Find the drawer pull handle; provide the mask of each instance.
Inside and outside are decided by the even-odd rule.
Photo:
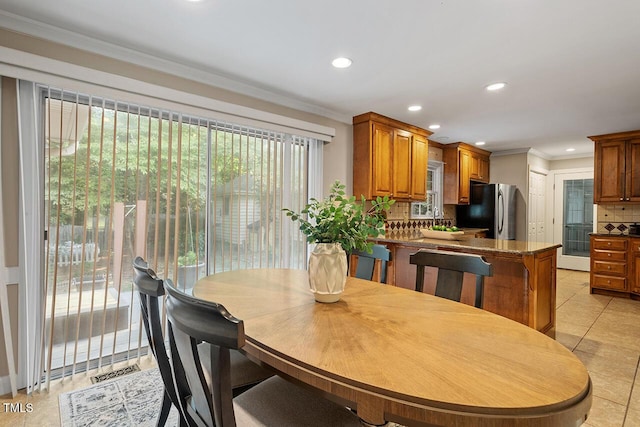
[[[610,270],[611,268],[611,266],[607,266],[607,269]]]
[[[607,257],[611,257],[611,253],[606,254],[609,256]]]
[[[611,242],[607,242],[607,245],[610,246],[611,246]]]
[[[606,281],[608,282],[606,283],[611,284],[611,281],[609,280]]]

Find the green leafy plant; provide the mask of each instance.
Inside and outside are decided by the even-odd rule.
[[[183,255],[178,257],[178,265],[180,266],[184,266],[195,265],[197,261],[197,256],[195,252],[194,251],[190,251]]]
[[[288,209],[283,209],[291,220],[300,222],[300,229],[310,243],[339,243],[346,252],[350,252],[354,250],[372,252],[373,243],[367,240],[380,235],[384,232],[385,213],[395,201],[386,196],[377,198],[371,202],[371,208],[365,212],[366,202],[364,195],[359,203],[354,196],[346,196],[345,186],[336,180],[327,199],[320,201],[314,198],[298,213]]]

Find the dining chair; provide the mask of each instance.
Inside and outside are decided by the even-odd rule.
[[[133,262],[133,266],[135,274],[134,283],[139,292],[141,315],[149,346],[157,364],[162,379],[165,386],[160,414],[157,421],[157,426],[164,426],[173,403],[179,409],[177,395],[175,390],[169,358],[166,350],[161,322],[160,309],[160,298],[165,294],[163,282],[141,257],[136,257]],[[184,420],[181,420],[181,425],[185,424]]]
[[[179,410],[170,364],[170,360],[165,344],[165,339],[162,329],[160,310],[162,306],[161,298],[165,295],[163,280],[158,278],[156,274],[142,257],[136,257],[133,262],[135,275],[134,282],[140,294],[140,304],[143,323],[151,351],[154,356],[165,387],[165,392],[158,422],[158,426],[164,425],[170,410],[172,402]],[[231,383],[234,394],[238,394],[250,387],[274,375],[273,372],[258,365],[237,351],[231,351]],[[199,351],[205,355],[208,351],[209,345],[203,344],[198,347]],[[203,371],[207,379],[210,378],[211,367],[204,365]]]
[[[323,398],[310,391],[276,376],[266,380],[233,399],[230,378],[230,350],[237,350],[245,346],[244,322],[232,315],[220,304],[198,299],[177,289],[170,280],[165,280],[167,317],[170,349],[174,356],[171,360],[177,394],[188,425],[216,427],[251,426],[361,426],[358,417],[346,408]],[[201,353],[196,349],[200,342],[210,343],[210,351],[205,357],[209,358],[212,369],[211,384],[207,383],[202,368]]]
[[[485,258],[479,255],[431,249],[422,249],[410,256],[410,263],[416,265],[416,291],[423,292],[425,267],[438,267],[435,295],[455,301],[460,302],[464,275],[466,273],[476,274],[476,285],[474,307],[483,308],[484,286],[484,277],[493,276],[493,268],[491,264],[486,262]]]
[[[373,280],[382,283],[386,283],[387,277],[387,265],[391,260],[391,251],[384,245],[375,244],[373,247],[373,252],[369,253],[365,251],[351,251],[349,258],[349,275],[355,277],[368,280]]]

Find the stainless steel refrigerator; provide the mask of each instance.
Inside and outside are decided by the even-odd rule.
[[[511,240],[515,239],[515,230],[516,186],[508,184],[471,184],[471,196],[469,205],[456,205],[456,223],[458,227],[479,228],[488,228],[487,237],[502,240]]]

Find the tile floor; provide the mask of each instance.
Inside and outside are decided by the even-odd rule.
[[[589,294],[588,273],[559,269],[557,277],[557,328],[556,339],[575,353],[588,368],[594,387],[592,408],[589,418],[583,427],[640,427],[640,302]],[[26,396],[22,391],[14,400],[7,396],[0,397],[0,403],[32,403],[33,412],[9,413],[0,405],[0,426],[59,426],[58,394],[90,385],[90,375],[81,374],[72,379],[59,380],[53,383],[50,392],[36,393],[32,396]],[[151,358],[144,358],[139,362],[142,369],[153,366]]]
[[[558,270],[556,304],[557,308],[556,339],[575,353],[582,361],[589,371],[593,384],[593,401],[591,413],[584,427],[640,427],[640,301],[589,294],[589,273],[566,270]]]

